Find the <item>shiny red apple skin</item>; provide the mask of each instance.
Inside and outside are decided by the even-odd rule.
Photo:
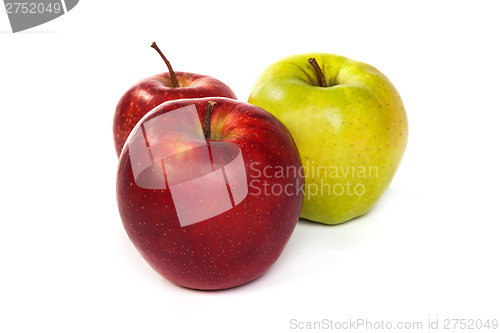
[[[140,81],[131,87],[121,98],[117,105],[113,122],[113,129],[115,149],[118,157],[126,140],[133,128],[144,115],[158,105],[164,102],[172,100],[188,98],[219,97],[224,97],[237,99],[233,91],[226,85],[220,81],[212,77],[198,74],[176,71],[175,73],[180,87],[174,87],[169,72],[158,74]]]
[[[288,129],[276,118],[262,109],[246,103],[226,98],[203,98],[171,101],[161,104],[142,119],[130,137],[141,130],[141,125],[158,116],[184,106],[195,104],[201,121],[204,117],[206,105],[210,101],[216,101],[211,123],[213,140],[207,140],[211,145],[215,142],[227,142],[237,144],[242,152],[248,183],[256,187],[261,186],[260,193],[252,188],[243,201],[225,213],[185,227],[180,226],[170,189],[162,190],[143,189],[137,185],[133,173],[128,140],[119,159],[117,178],[117,196],[118,206],[124,227],[130,239],[145,260],[161,275],[175,284],[192,289],[207,290],[225,289],[241,285],[259,277],[277,260],[288,242],[297,223],[302,208],[304,179],[300,172],[277,178],[266,178],[262,172],[267,165],[275,171],[279,166],[300,169],[302,165],[298,151]],[[267,195],[262,187],[265,181],[282,186],[292,184],[286,195]],[[152,148],[157,144],[162,144],[160,137],[148,142]],[[175,172],[181,177],[187,168],[178,168]],[[197,158],[190,155],[189,162]]]

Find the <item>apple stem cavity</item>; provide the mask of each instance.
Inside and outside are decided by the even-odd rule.
[[[308,61],[312,66],[316,72],[320,83],[321,88],[322,87],[327,87],[324,75],[322,71],[315,58],[309,58]]]
[[[168,68],[172,82],[173,82],[174,87],[179,87],[179,84],[175,73],[173,70],[171,65],[167,59],[154,41],[151,45],[151,47],[155,49],[160,55],[166,64]]]
[[[204,125],[203,130],[204,136],[206,140],[210,140],[211,138],[211,120],[214,108],[216,104],[217,103],[213,101],[209,101],[206,108],[204,118]]]

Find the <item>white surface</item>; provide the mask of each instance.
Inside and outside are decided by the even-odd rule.
[[[500,136],[498,18],[499,2],[419,1],[386,1],[370,2],[346,1],[262,3],[250,2],[240,7],[235,2],[97,1],[86,0],[65,16],[23,33],[11,34],[6,15],[0,13],[1,202],[0,217],[0,332],[291,332],[290,319],[304,321],[366,319],[373,321],[422,321],[425,328],[429,319],[500,319],[499,222],[498,212],[500,181],[498,163]],[[336,53],[372,64],[386,74],[398,88],[407,108],[411,133],[406,154],[391,187],[372,212],[347,224],[331,227],[301,221],[279,261],[263,276],[251,284],[221,292],[196,292],[177,287],[153,272],[132,246],[122,228],[115,201],[116,160],[111,129],[114,108],[122,93],[137,80],[165,70],[163,62],[149,46],[154,39],[164,51],[175,69],[212,75],[232,87],[240,99],[245,101],[256,78],[266,66],[286,55],[314,51]]]

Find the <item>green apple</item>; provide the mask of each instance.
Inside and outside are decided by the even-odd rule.
[[[338,224],[362,215],[370,210],[388,187],[401,161],[407,144],[408,126],[406,111],[401,98],[396,89],[386,76],[372,66],[337,55],[321,53],[311,53],[287,57],[271,65],[261,74],[250,95],[249,102],[268,111],[277,117],[289,128],[296,143],[303,163],[306,182],[304,202],[301,217],[310,220],[327,224]]]

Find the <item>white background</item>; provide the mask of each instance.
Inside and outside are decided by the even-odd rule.
[[[22,33],[11,34],[6,14],[0,12],[0,144],[1,153],[0,264],[0,332],[292,332],[290,321],[344,321],[360,318],[376,321],[423,321],[425,328],[429,319],[500,319],[499,218],[500,71],[499,60],[500,7],[496,1],[325,1],[279,2],[157,1],[85,1],[61,18]],[[260,72],[271,63],[287,55],[315,51],[334,53],[370,63],[386,74],[398,89],[406,105],[410,128],[409,145],[392,185],[371,213],[350,222],[332,227],[300,221],[282,256],[264,276],[245,286],[221,292],[199,292],[177,287],[154,273],[135,250],[122,227],[115,200],[116,159],[112,136],[112,119],[116,103],[127,88],[140,79],[166,70],[162,61],[149,46],[155,39],[176,69],[211,75],[230,85],[244,102]]]

